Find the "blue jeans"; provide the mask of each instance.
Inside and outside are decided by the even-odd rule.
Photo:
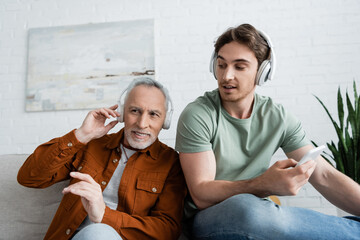
[[[324,239],[360,239],[360,217],[352,217],[352,219],[326,215],[315,211],[301,208],[280,206],[268,200],[262,199],[250,194],[239,194],[228,199],[218,204],[198,212],[193,219],[192,230],[193,239],[211,240],[270,239],[275,239],[279,240],[284,239],[317,239],[315,240]]]
[[[110,226],[106,224],[99,223],[95,223],[87,226],[80,230],[72,239],[73,240],[122,240],[122,239],[115,229]]]

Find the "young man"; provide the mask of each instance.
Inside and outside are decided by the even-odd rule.
[[[360,188],[358,184],[332,167],[321,157],[296,167],[297,162],[313,147],[306,137],[299,121],[280,105],[273,102],[271,98],[255,94],[255,87],[272,78],[275,60],[270,41],[266,35],[247,23],[231,29],[221,35],[216,42],[211,67],[219,87],[211,92],[207,92],[186,107],[180,117],[177,130],[176,149],[180,154],[180,160],[192,199],[188,199],[185,204],[185,213],[192,228],[192,238],[198,239],[360,239],[360,218],[349,219],[326,215],[305,209],[279,206],[265,198],[271,195],[296,195],[300,188],[309,181],[319,192],[331,202],[346,211],[355,215],[360,215]],[[289,158],[278,162],[268,168],[272,156],[280,146]]]
[[[181,229],[180,225],[186,188],[177,153],[171,148],[160,142],[157,138],[161,128],[169,128],[172,110],[171,101],[167,91],[160,83],[148,78],[140,78],[132,82],[127,89],[123,106],[120,96],[119,113],[116,105],[92,111],[87,115],[81,127],[59,138],[54,139],[38,147],[35,151],[26,161],[19,171],[18,178],[19,183],[25,186],[37,188],[45,188],[55,183],[71,178],[70,185],[63,190],[64,196],[44,239],[98,240],[103,239],[177,239]],[[107,134],[118,122],[117,120],[104,125],[106,120],[112,117],[124,120],[124,128],[114,134]]]

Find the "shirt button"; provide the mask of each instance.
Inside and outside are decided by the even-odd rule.
[[[79,166],[78,169],[78,171],[81,171],[83,167],[81,166]]]
[[[107,183],[106,181],[102,181],[101,183],[104,187]]]
[[[113,159],[112,162],[114,163],[118,162],[118,159]]]
[[[67,234],[65,235],[69,235],[71,233],[71,229],[67,229],[65,233]]]
[[[154,186],[152,189],[152,192],[156,193],[157,191],[157,190]]]
[[[73,145],[70,141],[67,145],[68,147],[72,147]]]

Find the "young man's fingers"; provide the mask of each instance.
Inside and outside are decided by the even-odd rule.
[[[316,166],[316,162],[313,160],[311,160],[305,163],[295,167],[295,169],[299,171],[300,174],[304,174],[309,171],[311,171],[312,174],[312,172],[315,168]]]
[[[287,169],[285,168],[293,167],[295,166],[297,162],[295,160],[291,159],[287,159],[285,160],[281,160],[276,162],[276,166],[280,168]]]

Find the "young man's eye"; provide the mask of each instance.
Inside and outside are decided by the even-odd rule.
[[[217,67],[221,69],[223,69],[227,66],[223,63],[217,63]]]
[[[238,70],[243,70],[246,69],[242,66],[235,66],[235,69]]]

